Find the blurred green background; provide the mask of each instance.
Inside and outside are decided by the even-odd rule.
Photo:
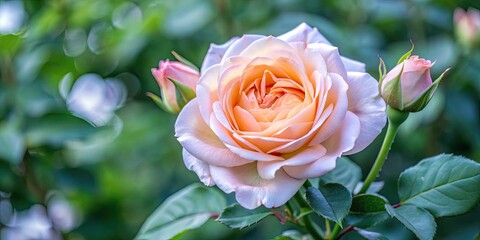
[[[380,177],[385,183],[382,193],[394,203],[398,200],[396,193],[396,181],[400,172],[424,158],[446,151],[480,161],[480,51],[463,51],[453,35],[453,12],[456,7],[480,7],[480,0],[284,0],[275,1],[135,0],[27,0],[23,1],[0,1],[0,239],[132,239],[144,221],[167,196],[199,179],[185,168],[181,156],[181,148],[173,136],[175,116],[163,112],[146,96],[146,92],[160,93],[150,71],[160,60],[173,57],[170,52],[174,50],[200,66],[210,43],[223,43],[231,37],[248,33],[276,35],[286,32],[303,21],[315,27],[340,49],[341,54],[366,63],[368,71],[377,78],[378,55],[392,68],[400,56],[410,48],[410,39],[416,44],[414,53],[436,62],[432,70],[434,79],[449,66],[454,68],[442,83],[434,99],[424,111],[412,115],[402,128]],[[294,226],[282,225],[272,217],[258,225],[239,231],[233,231],[215,222],[210,222],[204,228],[187,233],[183,239],[269,239]],[[438,220],[437,239],[471,239],[480,229],[480,207],[466,215]],[[90,100],[85,103],[89,114],[100,114],[111,121],[94,121],[71,105],[71,84],[82,77],[97,79],[96,84],[110,94],[96,99],[92,89],[83,90]],[[414,235],[392,220],[375,228],[392,239],[414,239]],[[380,146],[380,137],[369,148],[351,158],[362,166],[365,176]],[[106,107],[101,104],[112,99],[113,103]],[[345,239],[356,239],[355,234],[348,234]]]

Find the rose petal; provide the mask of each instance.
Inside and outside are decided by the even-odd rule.
[[[234,37],[224,43],[219,45],[211,43],[210,46],[204,59],[201,68],[201,73],[203,73],[210,67],[221,62],[225,53],[230,46],[237,40],[239,39],[238,37]]]
[[[343,152],[350,150],[354,145],[357,138],[360,132],[360,122],[357,116],[351,112],[347,112],[341,126],[337,132],[321,145],[327,149],[327,153],[319,158],[315,161],[309,164],[297,166],[284,166],[283,168],[290,176],[301,179],[315,178],[320,176],[335,168],[336,159],[341,156]]]
[[[366,147],[379,135],[386,123],[386,105],[384,101],[380,96],[378,90],[378,84],[376,80],[367,73],[355,72],[348,72],[348,77],[346,80],[349,86],[348,95],[349,106],[348,110],[354,113],[359,118],[361,125],[361,129],[360,134],[353,148],[344,154],[351,154],[356,153],[362,150]]]
[[[308,148],[301,151],[295,155],[283,161],[258,162],[257,167],[259,175],[264,179],[274,179],[277,171],[281,168],[285,166],[295,166],[304,165],[314,161],[322,157],[328,151],[321,145],[317,145]]]
[[[364,72],[366,71],[365,66],[365,64],[361,62],[345,57],[341,56],[341,59],[347,71],[352,72],[350,71],[359,72]]]
[[[329,76],[332,81],[332,85],[326,96],[328,96],[326,101],[325,106],[329,107],[331,105],[335,106],[332,112],[328,118],[324,123],[319,130],[317,135],[312,139],[309,146],[317,145],[321,143],[330,137],[341,125],[347,111],[348,107],[349,100],[347,97],[347,91],[349,87],[342,77],[339,75],[334,73],[330,73]]]
[[[231,44],[230,46],[225,53],[222,60],[226,60],[231,57],[239,56],[242,51],[249,46],[255,41],[259,39],[266,37],[262,35],[256,35],[246,34],[248,35],[244,35],[240,38]]]
[[[323,35],[318,32],[317,28],[313,28],[309,26],[309,25],[305,23],[301,23],[294,29],[286,33],[279,36],[278,37],[278,38],[287,42],[293,42],[314,43],[323,43],[331,45],[331,44]]]
[[[279,207],[286,203],[301,187],[305,180],[301,180],[290,177],[282,170],[278,171],[275,178],[271,180],[262,179],[257,172],[257,168],[255,163],[251,163],[243,166],[228,168],[210,166],[210,170],[212,177],[220,189],[227,193],[235,192],[236,198],[239,204],[248,209],[253,209],[261,205],[263,205],[268,208]]]
[[[222,65],[214,65],[207,69],[201,76],[198,82],[196,93],[200,110],[201,115],[205,122],[209,122],[210,115],[213,111],[213,106],[212,108],[214,102],[218,101],[218,84],[221,66]]]
[[[229,150],[218,138],[210,128],[202,119],[199,111],[197,99],[193,99],[188,103],[180,113],[175,124],[176,138],[187,151],[196,158],[212,165],[227,167],[243,165],[252,161],[240,157]]]
[[[208,164],[196,158],[189,153],[184,149],[183,148],[182,152],[184,163],[188,169],[195,172],[203,183],[208,186],[214,186],[215,184],[211,176],[209,166]]]
[[[341,58],[337,47],[322,43],[312,43],[307,46],[305,54],[307,58],[312,55],[320,55],[323,57],[327,67],[327,71],[330,73],[336,73],[345,78],[347,77],[347,72]]]

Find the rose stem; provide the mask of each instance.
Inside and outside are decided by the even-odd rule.
[[[388,106],[387,108],[388,124],[387,131],[383,143],[373,166],[364,182],[359,194],[365,193],[368,189],[377,176],[383,165],[387,157],[399,127],[407,118],[409,114],[407,113],[401,112]]]
[[[323,239],[322,234],[318,232],[317,228],[314,225],[311,219],[308,215],[305,215],[301,218],[304,220],[305,226],[308,231],[312,236],[315,239]],[[300,192],[298,190],[294,197],[296,201],[297,201],[301,208],[310,208],[310,207]]]
[[[366,193],[372,182],[374,181],[382,167],[386,159],[399,127],[408,117],[409,113],[400,111],[387,106],[388,125],[384,140],[381,147],[373,166],[364,182],[363,186],[358,194]],[[341,228],[337,223],[332,231],[330,239],[334,239],[340,233]]]

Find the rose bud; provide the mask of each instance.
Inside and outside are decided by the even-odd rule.
[[[195,97],[195,90],[197,82],[199,78],[199,72],[195,69],[181,62],[173,61],[169,61],[168,59],[164,61],[160,61],[158,69],[156,68],[152,68],[152,73],[160,87],[161,91],[161,98],[151,93],[146,94],[153,99],[161,108],[168,112],[176,114],[180,112],[181,109],[187,102]]]
[[[416,112],[422,110],[428,103],[432,97],[437,87],[444,75],[449,69],[443,72],[440,77],[433,82],[430,75],[430,70],[434,63],[417,56],[409,56],[413,48],[409,52],[402,57],[396,67],[395,67],[383,77],[383,74],[381,70],[380,93],[388,105],[403,112]],[[382,60],[381,65],[385,70],[385,67]]]
[[[469,8],[467,12],[460,8],[456,8],[454,14],[454,19],[455,33],[458,40],[462,45],[465,49],[467,51],[479,46],[480,42],[480,11],[473,8]]]

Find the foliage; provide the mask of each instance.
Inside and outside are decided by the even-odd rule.
[[[346,56],[366,63],[367,70],[376,78],[379,54],[386,63],[392,63],[415,42],[415,53],[436,61],[432,70],[433,76],[439,76],[442,70],[452,67],[439,86],[436,95],[422,112],[412,114],[402,126],[380,177],[385,184],[378,194],[356,195],[355,187],[370,167],[381,142],[381,137],[363,152],[339,161],[339,170],[349,175],[335,179],[328,174],[314,181],[314,193],[328,196],[328,190],[321,191],[322,187],[340,184],[352,194],[352,206],[342,222],[345,229],[352,225],[361,236],[370,239],[393,239],[430,238],[433,232],[438,239],[470,239],[477,234],[480,223],[478,201],[478,166],[473,161],[480,161],[480,51],[463,52],[453,36],[452,14],[455,7],[480,7],[476,0],[396,1],[317,0],[257,1],[147,0],[143,1],[111,0],[71,0],[31,1],[16,1],[20,26],[12,31],[0,30],[0,231],[4,234],[9,228],[14,211],[20,220],[24,214],[36,212],[48,215],[49,224],[66,239],[133,239],[145,221],[166,197],[198,179],[183,166],[180,148],[173,135],[174,117],[159,110],[145,92],[158,94],[159,90],[150,72],[162,58],[174,59],[172,49],[199,67],[210,43],[223,43],[231,37],[246,33],[279,34],[305,21],[316,27]],[[249,217],[235,206],[218,220],[227,222],[238,217],[242,221],[230,223],[233,227],[245,227],[266,217],[260,222],[241,231],[232,230],[214,221],[207,221],[203,228],[193,229],[203,221],[189,221],[179,239],[274,239],[307,239],[304,232],[290,224],[282,225],[273,215],[280,214],[289,220],[303,223],[303,216],[283,208]],[[73,115],[68,103],[68,96],[75,81],[87,73],[94,73],[105,79],[115,79],[125,86],[125,100],[108,123],[102,126],[93,126],[79,115]],[[208,191],[207,199],[214,198],[218,205],[208,205],[220,213],[226,205],[234,202],[229,194],[224,204],[215,193],[197,186],[193,192]],[[420,218],[430,222],[435,217],[437,229],[421,228],[404,220],[407,213],[407,219]],[[323,224],[316,212],[306,211],[308,217]],[[457,198],[441,193],[447,189],[456,193]],[[344,215],[343,211],[331,218],[340,222]],[[344,239],[355,238],[355,234],[346,234]],[[436,155],[440,152],[449,152],[455,155]],[[199,212],[205,203],[197,202]],[[364,206],[365,197],[372,205]],[[436,156],[418,163],[421,158]],[[426,204],[423,197],[435,204]],[[430,184],[419,185],[420,180]]]

